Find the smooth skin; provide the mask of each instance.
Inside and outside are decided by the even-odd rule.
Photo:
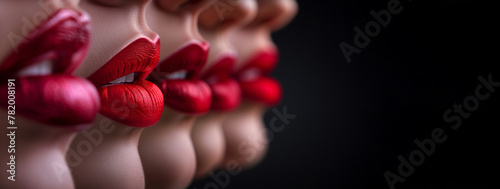
[[[262,118],[268,107],[262,104],[244,99],[242,104],[234,111],[229,114],[224,122],[223,127],[226,144],[226,150],[223,162],[220,167],[224,168],[227,164],[236,165],[243,168],[249,168],[259,163],[263,158],[267,150],[268,143]],[[298,9],[296,0],[257,0],[258,4],[258,11],[254,20],[246,26],[231,33],[231,41],[238,50],[238,62],[236,68],[237,70],[256,53],[260,51],[275,48],[275,44],[272,42],[271,33],[280,29],[290,22],[296,14]]]

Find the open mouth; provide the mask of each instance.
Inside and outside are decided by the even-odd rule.
[[[236,54],[225,54],[218,59],[206,72],[201,78],[206,81],[210,88],[212,92],[212,98],[211,109],[218,111],[228,111],[233,109],[237,107],[241,100],[241,90],[237,81],[231,75],[233,68],[236,63]]]
[[[158,64],[157,68],[151,74],[148,79],[158,85],[163,93],[165,105],[173,109],[184,113],[193,114],[199,114],[207,112],[210,108],[212,95],[210,89],[206,83],[198,78],[201,70],[205,64],[208,55],[209,43],[197,43],[193,42],[188,44]]]
[[[144,80],[150,74],[158,63],[160,52],[160,45],[159,36],[152,40],[141,38],[135,40],[113,57],[103,66],[87,78],[98,88],[101,101],[101,108],[100,113],[116,121],[132,127],[147,127],[153,125],[159,121],[163,108],[163,96],[159,88],[151,82]]]
[[[85,14],[78,13],[73,10],[63,9],[56,12],[43,23],[36,28],[17,46],[15,50],[3,60],[0,66],[0,78],[9,79],[15,79],[16,112],[31,119],[45,124],[59,126],[79,126],[93,122],[99,108],[99,99],[95,87],[85,79],[70,75],[82,62],[88,50],[90,38],[89,16]],[[8,95],[6,85],[0,85],[1,97]]]
[[[273,106],[279,103],[282,97],[282,90],[281,86],[278,81],[268,76],[276,66],[278,59],[278,52],[274,47],[273,49],[265,50],[259,52],[243,65],[243,67],[237,71],[235,76],[238,80],[241,90],[243,98],[253,101],[257,102],[262,103],[268,106]]]

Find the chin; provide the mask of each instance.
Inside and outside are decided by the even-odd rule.
[[[146,188],[166,188],[179,189],[186,188],[190,183],[194,176],[196,168],[196,158],[190,134],[191,129],[194,123],[195,116],[184,114],[166,107],[161,119],[156,125],[145,129],[141,135],[139,143],[139,151],[145,175],[146,184]]]
[[[223,168],[229,163],[233,164],[236,162],[239,167],[246,168],[251,168],[263,160],[268,148],[268,141],[263,119],[263,113],[266,111],[267,107],[258,103],[247,102],[243,102],[238,109],[230,113],[225,121],[223,126],[226,144],[226,150],[225,157],[221,166]]]
[[[223,122],[226,117],[226,113],[212,111],[206,115],[197,118],[196,122],[191,133],[193,143],[196,154],[197,167],[195,178],[202,178],[208,175],[208,173],[218,166],[222,161],[224,157],[225,151],[225,139],[223,129]]]

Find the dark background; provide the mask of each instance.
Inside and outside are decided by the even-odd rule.
[[[272,75],[281,80],[284,90],[284,100],[275,108],[282,110],[285,105],[289,113],[299,115],[281,132],[275,133],[266,159],[256,167],[231,177],[227,188],[346,188],[389,188],[383,175],[386,170],[397,174],[399,154],[408,157],[412,150],[417,149],[414,140],[428,138],[434,128],[443,128],[449,138],[442,144],[437,144],[435,152],[402,183],[396,184],[396,188],[408,188],[412,189],[497,188],[499,172],[498,138],[500,94],[500,88],[486,100],[480,102],[479,109],[471,114],[470,118],[464,119],[461,127],[454,132],[442,117],[444,112],[456,103],[462,104],[466,97],[474,94],[480,75],[486,77],[492,72],[494,81],[500,81],[498,61],[498,6],[493,5],[494,0],[400,0],[404,9],[399,15],[393,15],[389,26],[383,29],[360,54],[353,54],[351,64],[347,63],[339,47],[340,42],[353,43],[355,25],[363,29],[367,22],[374,20],[369,11],[386,9],[388,0],[347,0],[325,1],[299,0],[299,12],[292,24],[272,35],[281,52],[280,64]],[[210,178],[193,183],[189,188],[203,188],[214,179]],[[267,125],[274,115],[269,111],[264,118]]]

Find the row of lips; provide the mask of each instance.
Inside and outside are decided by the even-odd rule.
[[[177,111],[190,114],[201,114],[210,110],[225,111],[233,109],[239,104],[241,97],[269,105],[275,105],[281,98],[281,89],[278,82],[266,76],[274,69],[278,56],[275,50],[262,52],[257,55],[236,72],[233,69],[237,58],[229,54],[219,59],[208,71],[200,73],[207,59],[209,43],[190,43],[159,63],[160,51],[160,41],[158,36],[154,39],[141,38],[131,43],[85,80],[71,75],[81,64],[89,48],[90,35],[89,16],[69,10],[60,10],[46,22],[40,25],[18,45],[16,49],[0,63],[0,78],[16,78],[16,109],[18,113],[45,124],[64,126],[91,123],[98,112],[116,121],[135,127],[144,127],[153,125],[160,119],[164,104]],[[7,99],[7,85],[2,85],[0,92]]]

